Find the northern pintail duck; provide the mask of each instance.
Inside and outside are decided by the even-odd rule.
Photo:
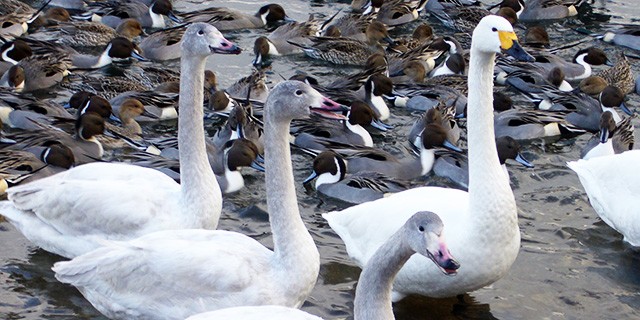
[[[346,65],[357,65],[364,66],[367,60],[372,54],[384,51],[378,42],[384,40],[390,43],[394,42],[389,36],[385,25],[377,21],[371,23],[367,28],[366,32],[368,41],[366,42],[343,37],[339,38],[327,37],[310,37],[311,44],[301,44],[290,42],[302,48],[306,55],[312,58],[327,61],[335,64]]]
[[[367,171],[347,174],[347,165],[343,157],[333,151],[329,150],[317,155],[313,162],[313,172],[304,180],[303,184],[306,185],[310,183],[315,179],[315,188],[320,194],[352,204],[357,204],[382,198],[389,193],[399,192],[408,189],[408,183],[394,178],[390,178],[382,174],[373,171],[365,172]]]
[[[123,37],[116,37],[109,42],[101,54],[97,56],[84,54],[74,54],[71,56],[73,68],[80,69],[95,69],[103,67],[110,64],[115,60],[122,59],[134,58],[138,60],[146,60],[140,53],[138,48],[129,40]]]
[[[640,171],[634,169],[640,158],[640,150],[631,150],[618,154],[594,158],[587,160],[570,161],[566,164],[569,168],[576,172],[587,194],[590,203],[600,218],[608,225],[623,235],[623,240],[634,246],[640,246],[640,220],[634,213],[639,204],[638,199],[637,181],[640,181]]]
[[[102,67],[112,63],[116,59],[123,59],[133,57],[139,60],[145,60],[138,52],[137,47],[126,38],[118,37],[111,40],[100,55],[81,54],[69,47],[65,47],[60,45],[33,39],[24,39],[32,48],[34,52],[33,55],[20,61],[19,65],[25,69],[26,81],[25,90],[34,90],[49,87],[59,82],[62,78],[68,74],[68,69],[74,68],[79,69],[94,69]]]
[[[496,114],[494,118],[494,128],[496,137],[509,136],[517,140],[528,140],[546,137],[553,137],[572,132],[576,132],[583,133],[585,129],[575,128],[565,119],[570,111],[557,111],[553,112],[538,110],[530,110],[510,109]],[[579,117],[579,123],[589,127],[593,125],[594,117],[599,117],[599,112],[594,116],[590,114],[577,113]]]
[[[175,27],[158,30],[145,37],[140,43],[140,47],[147,58],[156,61],[160,61],[178,59],[181,57],[181,49],[180,49],[182,37],[186,29],[187,25],[181,25]]]
[[[120,24],[114,29],[99,22],[85,21],[77,21],[57,24],[38,31],[29,37],[41,40],[49,40],[66,46],[77,47],[100,47],[107,46],[110,41],[119,36],[131,40],[143,34],[142,26],[138,20],[129,18],[122,20]]]
[[[365,6],[363,15],[373,11],[377,12],[377,20],[390,26],[394,26],[409,23],[419,18],[419,12],[423,10],[427,2],[424,0],[369,0],[369,4]]]
[[[561,91],[567,92],[575,90],[570,84],[564,80],[564,74],[561,68],[555,67],[545,77],[534,70],[524,69],[518,69],[508,74],[505,79],[498,82],[504,81],[504,84],[510,86],[518,91],[537,104],[538,109],[547,110],[551,108],[553,103],[545,97],[544,90],[553,90],[557,89]]]
[[[11,13],[4,15],[0,16],[0,36],[7,38],[16,38],[22,35],[27,32],[28,28],[28,21],[32,18],[32,14],[28,13]]]
[[[597,75],[606,81],[610,85],[616,86],[625,94],[632,93],[635,89],[635,78],[633,74],[631,69],[631,65],[626,57],[623,52],[621,52],[615,64],[610,68],[601,71]]]
[[[469,183],[468,159],[463,153],[446,152],[437,154],[437,159],[434,165],[433,170],[434,174],[441,177],[447,178],[464,189],[468,189]],[[506,165],[507,160],[514,160],[523,166],[531,169],[535,166],[525,158],[521,153],[521,146],[516,140],[508,136],[496,137],[496,145],[499,161],[507,178],[510,176]]]
[[[447,56],[443,63],[438,67],[434,68],[430,74],[431,77],[439,76],[444,75],[465,75],[466,62],[462,54],[458,53],[454,53]]]
[[[10,146],[11,149],[23,149],[27,147],[41,146],[45,146],[52,140],[58,141],[71,149],[77,165],[100,160],[103,154],[103,147],[96,137],[104,132],[105,126],[104,118],[94,112],[89,112],[80,116],[76,123],[74,136],[70,135],[53,126],[41,124],[39,130],[35,131],[26,131],[13,133],[9,137],[17,142]]]
[[[20,66],[16,65],[9,68],[0,78],[0,87],[4,87],[13,89],[17,92],[21,92],[24,87],[25,83],[25,76],[24,69]]]
[[[598,76],[590,76],[580,81],[578,88],[583,92],[595,98],[597,98],[600,93],[604,90],[604,88],[608,86],[608,82],[604,79]]]
[[[0,150],[0,194],[4,194],[7,188],[43,178],[61,172],[70,168],[75,162],[73,154],[69,148],[58,142],[55,141],[44,147],[32,147],[25,150],[16,150],[4,149]]]
[[[68,69],[73,65],[70,57],[65,53],[61,54],[49,54],[43,55],[35,54],[20,61],[17,66],[23,69],[25,77],[25,84],[22,92],[28,92],[41,89],[48,88],[57,84],[69,73]]]
[[[260,152],[254,143],[246,139],[242,138],[228,141],[218,153],[219,165],[212,164],[213,169],[223,194],[232,193],[238,191],[244,187],[244,179],[240,170],[243,167],[251,167],[259,171],[264,172],[264,168],[256,160]]]
[[[409,61],[418,61],[424,64],[426,71],[430,71],[434,69],[436,65],[436,60],[445,54],[453,54],[461,52],[460,42],[450,37],[440,37],[442,38],[437,38],[430,42],[425,42],[418,46],[405,52],[392,54],[388,54],[388,66],[390,74],[397,74]]]
[[[535,21],[544,20],[561,19],[577,15],[577,7],[585,1],[581,0],[557,1],[553,0],[529,0],[525,2],[524,0],[518,0],[518,4],[522,7],[522,11],[518,17],[521,21]]]
[[[640,28],[636,25],[625,25],[620,28],[606,32],[602,37],[603,41],[617,45],[627,47],[635,50],[640,51]]]
[[[260,8],[253,16],[230,8],[222,7],[212,7],[189,12],[179,13],[185,22],[206,22],[211,24],[222,31],[245,29],[260,28],[280,22],[285,21],[294,21],[287,16],[283,7],[278,4],[268,4]]]
[[[413,60],[406,63],[404,67],[400,72],[390,75],[391,80],[396,84],[417,83],[423,83],[427,74],[426,66],[422,62]]]
[[[393,40],[395,40],[395,44],[392,46],[393,50],[404,52],[413,49],[433,40],[434,36],[433,30],[431,26],[427,23],[423,23],[418,25],[410,37],[397,38]]]
[[[610,110],[602,113],[600,121],[600,132],[594,135],[583,147],[581,151],[581,158],[587,160],[596,157],[617,154],[633,149],[635,143],[634,132],[634,128],[631,122],[632,117],[627,117],[617,124],[616,123]]]
[[[0,119],[3,123],[12,128],[18,128],[24,130],[39,130],[38,123],[51,123],[54,119],[63,120],[75,120],[75,117],[62,107],[55,103],[47,100],[35,99],[23,99],[22,96],[8,97],[4,93],[0,99]]]
[[[333,149],[344,157],[347,161],[348,172],[353,173],[367,171],[372,171],[380,173],[392,178],[410,180],[428,174],[431,170],[435,161],[435,156],[436,148],[445,148],[459,152],[463,151],[447,139],[447,131],[438,123],[431,123],[426,126],[421,135],[422,141],[420,146],[416,152],[420,155],[417,158],[411,157],[400,159],[384,151],[378,149],[362,147],[357,148],[332,145]]]
[[[55,25],[59,23],[71,21],[71,16],[69,12],[65,9],[60,7],[51,7],[42,14],[38,15],[36,19],[29,25],[29,31],[30,33],[42,27],[49,27]]]
[[[155,116],[152,117],[142,115],[136,118],[137,121],[152,121],[174,119],[178,117],[177,108],[179,95],[171,93],[161,94],[154,91],[145,91],[141,92],[129,91],[120,94],[117,96],[109,100],[112,107],[114,116],[118,117],[120,113],[120,106],[128,100],[133,99],[137,100],[143,104],[146,111],[145,114],[149,113]]]
[[[415,121],[408,134],[408,140],[414,147],[419,148],[422,143],[422,134],[426,127],[431,123],[436,123],[445,129],[447,141],[457,146],[461,135],[462,130],[455,121],[455,105],[445,106],[443,102],[438,105],[429,109],[420,116],[420,118]]]
[[[225,89],[226,92],[232,97],[238,99],[246,99],[247,97],[251,100],[254,100],[262,102],[266,101],[266,99],[269,93],[269,89],[267,85],[267,80],[265,71],[260,69],[254,69],[251,75],[241,78]]]
[[[204,147],[204,133],[202,107],[204,60],[215,52],[233,51],[235,46],[226,41],[224,49],[220,44],[222,36],[213,26],[196,23],[190,26],[184,36],[182,51],[188,52],[182,60],[181,121],[189,125],[179,127],[179,138],[182,148],[180,156],[191,160],[182,162],[182,187],[163,174],[154,170],[130,165],[100,162],[79,166],[60,174],[8,190],[10,200],[0,204],[2,214],[11,221],[22,221],[26,219],[41,226],[35,229],[23,228],[22,232],[32,241],[43,248],[69,258],[74,257],[100,247],[103,240],[130,239],[149,232],[168,229],[203,228],[215,229],[222,205],[221,195],[213,173],[210,169],[206,170],[208,163]],[[107,191],[108,197],[87,197],[86,192],[95,193],[96,188],[89,185],[100,185],[100,190]],[[113,224],[109,223],[116,215],[121,223]],[[196,194],[199,201],[183,200],[193,198]],[[97,119],[104,121],[101,116],[94,114]],[[66,227],[52,229],[52,225]],[[82,129],[83,136],[89,133]]]
[[[610,86],[605,87],[598,97],[602,112],[609,111],[611,112],[617,125],[622,121],[622,116],[621,118],[616,110],[618,107],[625,113],[629,115],[633,115],[633,112],[628,108],[624,102],[625,96],[621,89],[615,86],[608,85]]]
[[[415,110],[425,111],[443,102],[446,106],[455,105],[456,115],[462,115],[467,102],[466,95],[454,86],[445,83],[449,78],[455,76],[437,76],[439,77],[429,78],[425,83],[411,84],[396,84],[393,89],[404,98],[397,98],[393,101],[395,106],[404,107]],[[454,77],[464,79],[463,84],[466,84],[466,77],[460,76]],[[435,84],[443,80],[444,85]]]
[[[580,50],[573,57],[572,62],[568,62],[556,55],[548,54],[543,54],[540,52],[534,54],[536,60],[534,64],[540,67],[547,72],[548,72],[555,67],[561,67],[567,80],[581,80],[591,75],[593,66],[603,65],[609,63],[607,56],[602,50],[594,47],[584,49]]]
[[[148,6],[142,2],[134,0],[126,0],[124,1],[90,2],[90,7],[94,8],[91,13],[100,17],[98,21],[103,23],[108,26],[115,29],[121,23],[123,19],[130,18],[138,20],[144,28],[163,28],[166,26],[164,18],[165,16],[175,22],[179,23],[182,21],[174,14],[172,5],[169,0],[155,0]]]
[[[33,53],[32,49],[27,43],[22,40],[18,40],[12,41],[8,41],[4,43],[0,47],[0,75],[5,73],[9,68],[17,64],[21,60],[32,55]]]
[[[322,21],[310,15],[309,19],[304,22],[291,22],[283,24],[270,33],[267,37],[262,36],[257,38],[254,43],[254,52],[255,58],[252,64],[257,65],[263,64],[264,60],[271,56],[283,55],[302,52],[301,48],[291,44],[287,41],[292,41],[296,43],[304,43],[305,39],[312,36],[316,36],[320,35],[320,30]]]
[[[321,151],[325,149],[325,145],[317,143],[316,140],[330,141],[334,141],[347,144],[373,147],[373,140],[371,136],[364,126],[370,125],[381,131],[387,131],[390,127],[379,120],[369,106],[365,103],[361,101],[354,101],[351,105],[351,107],[347,114],[347,119],[342,122],[330,121],[322,121],[322,119],[312,118],[309,120],[296,121],[292,123],[292,132],[296,137],[293,143],[297,146],[316,151]]]
[[[377,14],[375,11],[367,14],[352,13],[346,14],[336,19],[334,15],[325,21],[325,25],[329,23],[328,27],[323,29],[323,35],[328,36],[335,37],[336,30],[339,31],[341,37],[347,37],[363,41],[367,41],[366,33],[367,27],[374,21],[376,21]],[[333,32],[333,36],[329,34]]]
[[[546,30],[543,26],[537,25],[530,27],[526,29],[524,40],[524,44],[530,47],[539,48],[548,48],[550,44],[549,36]]]

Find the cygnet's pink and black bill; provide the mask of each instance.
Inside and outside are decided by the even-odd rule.
[[[223,54],[240,54],[242,50],[241,49],[241,48],[234,43],[224,38],[222,38],[219,45],[217,47],[211,46],[210,47],[212,53]]]
[[[347,118],[345,114],[334,113],[339,112],[345,113],[349,111],[349,107],[338,103],[326,97],[322,96],[322,98],[319,105],[310,106],[310,110],[315,113],[325,118],[339,120],[346,120]]]
[[[438,252],[433,253],[428,250],[428,257],[433,260],[443,273],[447,275],[453,275],[457,274],[457,269],[461,266],[453,257],[449,251],[445,242],[441,236],[439,240]]]

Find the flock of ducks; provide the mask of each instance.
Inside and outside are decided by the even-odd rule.
[[[578,175],[596,212],[632,245],[640,245],[640,221],[633,217],[638,177],[624,169],[635,164],[640,156],[634,147],[633,113],[624,103],[625,96],[637,89],[628,58],[621,54],[614,63],[600,48],[592,47],[577,51],[572,61],[560,59],[540,26],[527,29],[523,49],[518,42],[519,22],[566,18],[575,14],[582,1],[561,3],[542,0],[505,0],[487,10],[476,3],[415,0],[353,1],[351,13],[295,22],[279,4],[265,4],[253,15],[222,7],[201,8],[191,12],[176,12],[169,0],[87,2],[52,0],[39,10],[14,0],[0,10],[0,119],[7,130],[0,132],[0,185],[9,198],[0,202],[0,213],[38,247],[72,260],[54,264],[57,280],[73,285],[102,313],[111,319],[319,319],[298,309],[314,288],[320,267],[320,254],[300,215],[295,191],[290,144],[316,157],[305,185],[314,181],[317,192],[353,205],[344,210],[322,214],[330,226],[343,240],[349,255],[362,269],[354,304],[355,319],[393,319],[392,303],[412,294],[447,298],[479,289],[505,276],[521,248],[516,204],[505,164],[508,159],[533,167],[520,153],[519,141],[551,136],[570,137],[589,132],[595,134],[582,151],[582,159],[568,164]],[[242,234],[217,229],[224,195],[245,187],[240,168],[249,166],[265,172],[266,197],[273,240],[273,250]],[[241,53],[241,49],[221,34],[225,31],[271,27],[271,33],[257,38],[253,49],[255,72],[221,91],[213,71],[204,69],[207,57]],[[300,54],[336,65],[359,66],[361,71],[327,82],[301,72],[269,89],[264,70],[281,55]],[[377,148],[370,130],[384,132],[395,129],[384,122],[394,117],[391,106],[421,111],[406,141],[415,156],[400,157]],[[392,39],[388,29],[420,19],[426,10],[459,35],[438,37],[427,23],[421,23],[410,37]],[[640,39],[637,26],[615,27],[601,37],[604,41],[638,50]],[[178,134],[153,136],[139,123],[178,118]],[[107,78],[83,71],[99,69],[124,59],[154,62],[130,65],[119,74]],[[66,107],[38,98],[37,93],[56,86],[73,92]],[[412,187],[412,181],[433,172],[460,187]],[[518,92],[534,106],[515,109],[510,98],[494,90],[494,81]],[[213,115],[229,119],[212,137],[205,132],[204,119]],[[180,58],[180,72],[164,69],[156,63]],[[106,161],[106,150],[118,153],[127,163]],[[177,23],[168,27],[165,18]]]

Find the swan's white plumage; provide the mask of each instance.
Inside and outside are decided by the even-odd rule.
[[[624,240],[635,246],[640,246],[640,219],[637,213],[640,206],[640,171],[634,170],[640,161],[640,150],[632,150],[619,154],[592,158],[588,160],[581,160],[568,162],[567,166],[577,173],[593,207],[602,220],[624,236]]]
[[[200,37],[198,41],[192,41],[190,49],[203,51],[203,55],[194,53],[190,59],[201,60],[202,64],[186,63],[182,65],[192,69],[184,70],[181,85],[179,138],[181,165],[181,185],[156,170],[132,165],[113,163],[94,163],[83,165],[49,177],[7,190],[9,200],[0,202],[0,213],[10,221],[32,242],[45,250],[70,258],[86,253],[100,246],[101,240],[128,240],[159,230],[198,228],[213,229],[217,226],[222,207],[221,191],[209,164],[205,148],[202,104],[203,98],[204,62],[211,53],[211,48],[232,47],[217,29],[212,26],[205,37]],[[189,72],[199,68],[203,71]]]
[[[134,238],[150,232],[165,229],[172,229],[185,223],[180,221],[183,217],[179,215],[179,203],[174,195],[180,193],[180,186],[167,176],[156,170],[123,164],[91,163],[40,180],[8,189],[9,201],[0,202],[0,212],[9,220],[31,241],[46,250],[68,257],[74,257],[100,246],[100,239],[120,240]],[[123,180],[136,188],[123,188]],[[162,214],[169,211],[174,214]],[[189,224],[196,225],[195,221]]]
[[[101,313],[111,318],[118,319],[136,318],[151,315],[163,315],[167,319],[182,319],[189,315],[214,309],[218,306],[231,306],[262,301],[266,304],[291,305],[285,293],[273,281],[273,286],[265,285],[270,264],[272,252],[251,238],[235,232],[190,229],[156,232],[128,242],[112,243],[74,259],[72,263],[57,263],[53,269],[61,282],[72,283],[80,289]],[[94,302],[97,296],[100,303]]]
[[[328,102],[316,91],[300,81],[287,81],[273,88],[265,106],[265,166],[268,173],[265,181],[271,188],[267,189],[267,199],[274,246],[273,252],[247,236],[227,231],[194,229],[158,231],[127,242],[113,242],[70,261],[56,263],[53,268],[59,281],[75,285],[100,312],[113,319],[183,319],[197,313],[245,305],[279,305],[296,308],[302,304],[315,285],[320,266],[319,253],[299,214],[293,177],[288,138],[290,118],[308,116],[311,107],[322,108]],[[191,24],[186,34],[196,35],[198,29],[211,27],[203,23]]]
[[[487,16],[479,23],[473,34],[469,79],[468,136],[470,177],[469,192],[433,187],[425,187],[404,191],[385,198],[323,215],[333,229],[344,240],[349,254],[360,266],[364,265],[382,243],[387,239],[416,211],[432,211],[440,216],[445,226],[444,235],[451,252],[458,260],[461,266],[456,277],[447,277],[423,257],[414,254],[399,272],[394,282],[394,302],[406,295],[415,293],[433,297],[448,297],[478,289],[494,282],[505,275],[517,256],[520,244],[520,237],[515,199],[498,161],[493,124],[492,99],[494,58],[502,46],[512,42],[501,39],[504,35],[515,38],[512,27],[505,19],[495,16]]]

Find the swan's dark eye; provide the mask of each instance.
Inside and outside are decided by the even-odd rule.
[[[419,231],[422,232],[425,230],[423,226],[419,226]]]
[[[204,31],[203,30],[199,30],[198,33],[198,35],[203,35],[204,33]]]
[[[493,32],[497,32],[498,31],[497,28],[493,27],[492,30]]]
[[[297,90],[295,93],[295,95],[300,96],[304,93],[303,92],[302,90]]]

